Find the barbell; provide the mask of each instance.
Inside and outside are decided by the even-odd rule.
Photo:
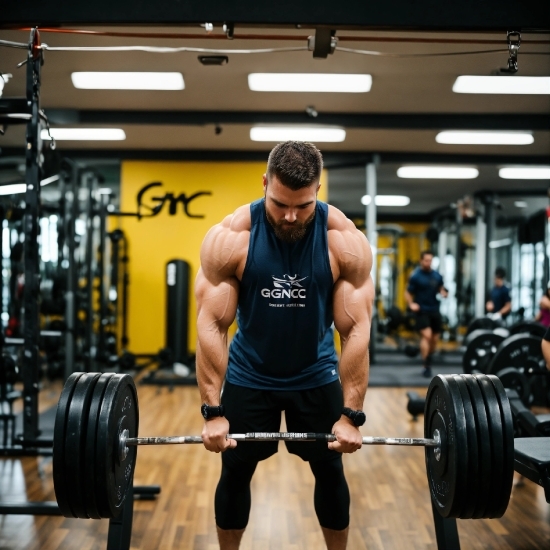
[[[514,458],[512,413],[504,388],[498,378],[491,375],[474,374],[470,375],[439,375],[433,378],[428,390],[425,411],[424,438],[363,437],[363,445],[389,445],[424,446],[428,483],[435,507],[443,517],[468,518],[495,518],[504,515],[511,494]],[[64,516],[82,518],[114,518],[119,515],[133,480],[138,445],[189,444],[202,443],[202,436],[138,437],[139,412],[136,388],[132,378],[127,374],[74,373],[66,380],[57,408],[54,430],[53,455],[53,481],[59,508]],[[242,434],[228,434],[228,438],[246,442],[282,440],[287,441],[335,441],[334,434],[313,433],[259,432]]]

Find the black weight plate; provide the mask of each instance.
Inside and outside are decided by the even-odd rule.
[[[490,487],[491,487],[491,461],[492,451],[487,414],[483,397],[481,390],[477,381],[473,375],[460,375],[466,384],[471,400],[476,427],[479,456],[478,462],[480,475],[479,478],[478,500],[472,518],[478,519],[483,517],[488,504]]]
[[[465,341],[467,347],[463,357],[463,369],[465,374],[470,374],[475,371],[486,373],[491,361],[499,346],[503,342],[504,337],[489,330],[483,330],[479,329],[474,331],[469,334]]]
[[[530,389],[529,381],[525,375],[516,368],[512,367],[508,367],[497,372],[496,375],[499,379],[504,387],[510,389],[517,391],[518,394],[525,405],[529,405]]]
[[[501,418],[500,405],[496,395],[494,387],[489,378],[485,375],[473,375],[477,380],[483,396],[487,413],[492,451],[491,460],[491,485],[489,497],[489,502],[484,514],[483,518],[495,518],[501,507],[501,486],[505,483],[504,474],[504,441],[503,426]]]
[[[518,369],[525,374],[529,374],[533,372],[545,372],[546,368],[541,349],[541,338],[524,333],[511,336],[503,341],[498,348],[492,360],[487,374],[494,374],[503,369],[509,367],[513,367]]]
[[[513,482],[514,470],[514,434],[513,417],[509,401],[503,385],[499,379],[492,375],[487,376],[494,387],[498,401],[499,401],[504,440],[503,447],[503,461],[504,465],[503,478],[500,488],[500,507],[497,508],[493,517],[498,518],[503,516],[507,508],[510,499]]]
[[[454,383],[457,387],[461,395],[465,417],[468,442],[467,451],[467,484],[464,490],[464,504],[460,516],[461,519],[472,519],[477,505],[479,495],[480,469],[479,462],[478,438],[475,417],[470,395],[465,381],[461,376],[455,375],[449,381],[449,383]]]
[[[65,437],[65,464],[66,478],[70,480],[69,495],[69,505],[75,517],[87,519],[83,481],[85,476],[84,463],[86,437],[88,421],[88,412],[95,385],[101,374],[95,373],[87,373],[80,377],[74,389],[69,408]]]
[[[128,437],[137,437],[138,429],[138,410],[137,393],[133,380],[129,375],[121,374],[114,374],[108,382],[99,412],[97,432],[96,461],[96,473],[97,477],[96,490],[97,505],[99,513],[102,518],[115,518],[119,515],[130,485],[133,481],[133,475],[137,451],[136,445],[129,447],[127,455],[122,461],[119,456],[119,442],[120,432],[126,428],[129,432]]]
[[[527,333],[540,338],[543,338],[547,329],[545,326],[535,321],[519,321],[510,326],[510,334],[514,335],[522,333]]]
[[[426,438],[433,438],[435,429],[439,430],[442,436],[441,457],[437,460],[437,450],[432,447],[426,447],[425,452],[427,474],[432,499],[439,513],[444,517],[459,517],[464,503],[464,491],[466,487],[467,459],[468,442],[465,423],[465,417],[460,393],[454,384],[449,384],[448,380],[449,376],[436,375],[432,380],[428,389],[426,403],[424,429]]]
[[[466,336],[467,336],[472,332],[479,329],[492,331],[494,329],[500,326],[500,323],[493,320],[488,317],[480,317],[473,320],[468,326]]]
[[[73,392],[77,382],[84,373],[77,372],[70,375],[65,383],[58,402],[55,420],[53,438],[53,456],[52,460],[54,489],[57,501],[62,514],[66,517],[75,517],[69,505],[69,490],[72,490],[71,480],[67,479],[65,467],[65,435],[70,403],[72,398]]]
[[[87,517],[94,519],[101,519],[97,506],[96,495],[96,461],[97,431],[99,412],[103,398],[108,382],[114,373],[106,373],[101,375],[96,383],[90,405],[88,420],[88,427],[86,437],[86,449],[84,459],[84,489]]]

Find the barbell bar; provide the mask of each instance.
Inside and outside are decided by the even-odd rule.
[[[232,439],[238,441],[271,441],[275,440],[280,441],[320,441],[333,442],[338,440],[334,434],[322,433],[262,432],[251,432],[253,433],[229,434],[226,435],[226,439]],[[180,436],[158,437],[128,438],[127,433],[122,433],[120,440],[120,446],[155,445],[180,444],[199,444],[204,442],[202,436]],[[392,445],[415,446],[427,446],[436,447],[441,443],[437,436],[432,439],[420,438],[396,438],[364,436],[362,439],[362,445]]]
[[[472,374],[468,375],[437,375],[430,383],[426,400],[424,438],[362,437],[363,445],[387,445],[424,446],[428,484],[435,507],[442,516],[466,519],[502,517],[507,507],[512,487],[514,455],[513,442],[513,425],[510,406],[501,382],[493,375]],[[73,373],[65,384],[58,405],[54,430],[53,463],[54,488],[61,512],[67,517],[96,518],[113,518],[118,516],[132,483],[138,445],[201,444],[202,436],[138,437],[138,408],[137,393],[133,379],[127,374]],[[274,441],[336,441],[334,434],[320,433],[257,432],[259,433],[228,434],[227,438],[245,442]]]
[[[333,442],[338,440],[334,434],[308,432],[304,433],[282,432],[251,432],[236,434],[227,434],[225,439],[232,439],[236,441],[298,441],[303,442],[320,441]],[[128,447],[143,445],[199,444],[203,443],[203,436],[178,436],[129,438],[129,430],[125,429],[120,433],[118,443],[118,454],[120,460],[124,460],[129,452]],[[439,431],[435,430],[433,439],[421,438],[395,438],[366,436],[362,437],[362,445],[390,445],[413,446],[438,447],[441,441]]]

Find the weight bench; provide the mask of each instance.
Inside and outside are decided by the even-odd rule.
[[[527,438],[518,438],[514,439],[514,470],[530,480],[544,488],[546,501],[550,504],[550,437],[531,437]]]
[[[518,394],[515,390],[506,389],[507,394],[515,423],[521,435],[525,434],[530,437],[546,437],[550,436],[550,414],[544,414],[536,415],[529,409],[525,406]]]

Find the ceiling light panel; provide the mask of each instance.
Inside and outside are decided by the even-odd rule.
[[[290,140],[299,141],[322,142],[343,142],[346,136],[346,132],[343,128],[323,127],[285,127],[259,126],[251,128],[250,133],[250,138],[252,141],[271,142],[280,142]]]
[[[398,169],[397,172],[398,177],[403,178],[426,179],[474,179],[478,177],[479,172],[476,168],[453,166],[403,166]]]
[[[494,145],[528,145],[533,143],[534,139],[531,133],[527,132],[511,132],[489,131],[442,131],[436,135],[436,142],[443,144],[471,144]]]
[[[93,128],[89,129],[85,128],[51,128],[49,131],[54,139],[58,141],[68,140],[69,141],[119,141],[127,139],[125,133],[122,129],[110,128]],[[46,128],[41,131],[41,140],[50,141],[50,137]]]
[[[550,94],[550,77],[544,76],[484,76],[462,75],[457,78],[452,89],[454,93],[488,94],[531,94],[535,95],[546,94]]]
[[[74,87],[80,89],[128,90],[183,90],[185,86],[184,80],[182,74],[178,72],[72,72],[71,77]]]
[[[313,73],[309,74],[305,73],[251,73],[248,77],[248,82],[250,90],[254,91],[273,92],[323,92],[346,93],[365,93],[370,91],[372,84],[372,77],[368,74],[331,74]]]
[[[408,196],[396,195],[376,195],[375,200],[375,205],[378,206],[401,207],[406,206],[410,203],[410,199]],[[366,206],[371,203],[371,195],[364,195],[361,200],[361,203]]]
[[[540,179],[543,180],[550,180],[550,166],[540,166],[538,167],[532,166],[504,167],[499,170],[499,177],[503,179],[536,180]]]

